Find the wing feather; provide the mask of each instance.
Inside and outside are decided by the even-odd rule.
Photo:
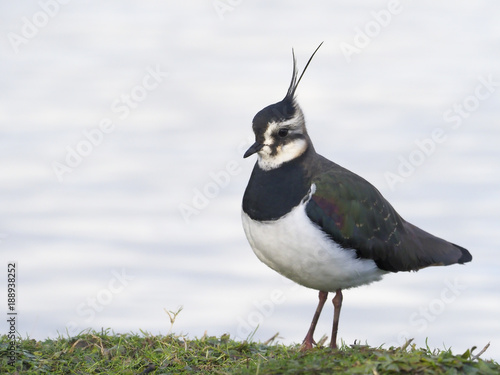
[[[433,265],[446,265],[470,261],[472,257],[467,250],[432,235],[405,221],[373,185],[357,175],[339,166],[335,167],[313,178],[312,182],[315,186],[315,191],[306,207],[307,216],[337,243],[344,248],[354,249],[359,257],[374,260],[379,268],[392,272],[416,270]]]

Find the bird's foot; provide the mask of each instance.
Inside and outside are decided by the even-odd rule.
[[[301,346],[300,349],[301,352],[305,352],[312,349],[315,344],[315,342],[306,342],[304,341]]]
[[[311,350],[316,343],[311,335],[308,334],[303,341],[303,342],[300,348],[300,351],[304,352],[305,351]]]

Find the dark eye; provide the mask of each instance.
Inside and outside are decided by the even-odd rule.
[[[281,137],[283,137],[287,136],[287,135],[289,131],[288,129],[284,128],[283,128],[278,131],[278,135]]]

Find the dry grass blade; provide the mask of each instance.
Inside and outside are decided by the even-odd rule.
[[[488,342],[486,346],[477,354],[472,357],[472,360],[476,360],[489,348],[490,344],[490,342]]]

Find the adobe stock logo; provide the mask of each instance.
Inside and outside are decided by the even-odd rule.
[[[370,12],[372,19],[365,23],[363,29],[358,27],[354,28],[355,34],[352,45],[346,42],[341,42],[339,46],[347,62],[350,63],[352,60],[351,56],[354,54],[360,54],[365,48],[369,46],[374,38],[378,37],[382,30],[390,25],[394,16],[400,14],[402,11],[402,6],[399,0],[390,0],[387,4],[387,9],[383,9],[378,11],[374,11]]]
[[[409,326],[411,327],[411,332],[406,330],[400,331],[397,335],[396,341],[388,345],[396,346],[404,344],[408,338],[410,338],[415,330],[419,333],[421,333],[428,329],[430,325],[434,322],[446,311],[447,307],[454,303],[462,294],[466,290],[468,286],[464,284],[456,277],[454,280],[444,279],[444,285],[438,297],[431,299],[427,304],[419,306],[418,311],[413,312],[408,319]]]
[[[19,51],[19,47],[26,44],[39,34],[39,30],[47,26],[50,20],[57,16],[59,14],[61,6],[68,4],[71,0],[42,0],[38,2],[41,10],[36,12],[29,18],[25,16],[21,18],[22,24],[20,34],[12,32],[7,33],[8,39],[16,55]]]
[[[225,20],[225,13],[234,11],[236,7],[240,5],[243,1],[244,0],[214,0],[213,2],[213,6],[215,11],[221,20]]]
[[[478,77],[478,83],[474,89],[474,93],[467,96],[461,101],[454,103],[450,109],[444,111],[443,116],[444,121],[450,129],[444,127],[437,127],[432,130],[429,136],[422,139],[416,139],[414,142],[416,147],[411,150],[407,155],[399,155],[398,158],[399,163],[395,172],[387,171],[383,174],[390,189],[394,191],[397,185],[404,182],[415,173],[416,169],[421,166],[433,155],[440,145],[447,141],[450,131],[458,130],[462,125],[465,119],[469,118],[472,114],[480,108],[481,103],[490,98],[495,92],[500,85],[500,82],[494,80],[490,73],[486,79],[483,75]]]
[[[105,287],[101,288],[95,295],[88,296],[85,301],[78,304],[75,309],[78,316],[85,322],[84,325],[92,323],[96,316],[103,311],[109,305],[114,301],[116,295],[117,295],[124,291],[126,287],[128,287],[130,282],[134,280],[135,276],[128,274],[125,269],[121,269],[121,271],[113,270],[111,272],[111,277]],[[76,335],[82,330],[79,328],[80,324],[76,321],[72,319],[65,324],[66,329],[70,335]]]
[[[269,293],[268,298],[265,298],[253,301],[253,309],[247,313],[244,317],[240,316],[237,318],[236,337],[243,340],[248,339],[252,334],[265,320],[273,315],[276,307],[285,303],[291,294],[301,287],[291,280],[285,279],[285,281],[287,288],[279,289],[274,289]]]
[[[83,160],[91,154],[95,148],[101,145],[106,135],[111,133],[115,130],[116,122],[109,117],[105,117],[100,120],[98,125],[89,129],[83,130],[81,139],[75,144],[66,146],[66,154],[63,162],[54,160],[51,164],[52,169],[59,182],[63,182],[65,174],[73,172],[73,170],[82,164]],[[168,73],[161,70],[160,66],[157,64],[155,68],[148,66],[146,72],[140,83],[133,86],[129,92],[123,93],[111,103],[111,112],[115,113],[120,121],[127,118],[133,110],[139,107],[140,103],[146,100],[150,92],[158,88],[165,78],[168,77]]]
[[[197,216],[206,208],[207,208],[212,200],[216,199],[223,190],[228,187],[232,180],[232,178],[238,176],[242,171],[241,162],[233,159],[228,161],[224,168],[209,173],[209,180],[202,185],[204,186],[193,188],[192,190],[193,194],[189,203],[181,202],[178,206],[178,210],[186,224],[190,224],[193,216]],[[249,140],[242,140],[236,149],[238,156],[241,156],[248,147],[253,142]]]

